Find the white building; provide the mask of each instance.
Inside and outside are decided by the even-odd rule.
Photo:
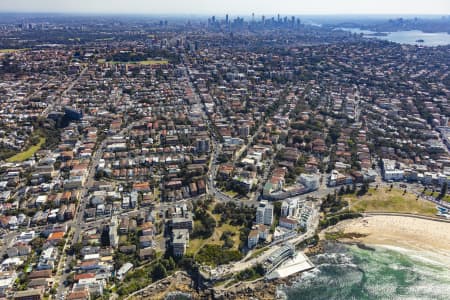
[[[172,241],[173,251],[174,256],[183,256],[186,252],[186,250],[189,244],[189,231],[186,229],[173,229],[173,237]]]
[[[252,227],[252,229],[249,234],[248,236],[247,243],[248,248],[251,249],[257,245],[260,240],[266,241],[269,235],[269,228],[262,224],[260,224]]]
[[[393,160],[388,159],[384,159],[382,160],[383,168],[382,167],[383,175],[383,179],[386,181],[394,181],[403,180],[404,176],[404,171],[397,168],[397,162]]]
[[[396,181],[403,180],[404,176],[404,171],[402,170],[386,170],[388,171],[384,171],[384,180],[388,181],[393,180],[391,181]]]
[[[309,191],[313,191],[318,189],[319,187],[319,180],[320,180],[319,176],[312,174],[301,174],[299,178],[299,182],[305,186]]]
[[[279,226],[287,229],[294,230],[298,227],[298,223],[299,223],[297,219],[290,217],[281,217],[279,221]]]
[[[256,214],[256,223],[258,224],[262,224],[266,225],[271,226],[273,222],[273,209],[274,211],[273,205],[268,202],[267,200],[262,200],[264,201],[261,201],[257,209]]]
[[[111,247],[115,248],[118,246],[119,238],[117,233],[118,227],[118,223],[117,216],[113,216],[111,220],[111,224],[109,228],[109,238]]]
[[[295,216],[297,215],[299,208],[299,202],[297,198],[291,198],[283,201],[281,207],[281,215],[282,217]]]
[[[126,274],[127,273],[133,268],[133,264],[128,262],[123,265],[122,266],[117,272],[117,278],[120,280],[122,280]]]

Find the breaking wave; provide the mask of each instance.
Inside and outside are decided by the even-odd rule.
[[[421,252],[391,248],[376,247],[374,251],[359,248],[355,246],[349,246],[337,243],[329,243],[325,248],[325,253],[310,258],[317,268],[300,275],[292,286],[280,288],[281,293],[289,300],[314,299],[406,299],[436,300],[450,299],[450,266],[445,259],[440,259],[438,254]]]

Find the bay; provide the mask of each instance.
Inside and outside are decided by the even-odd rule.
[[[432,33],[428,33],[418,30],[401,31],[382,33],[378,33],[373,31],[367,30],[362,30],[358,28],[340,28],[340,29],[354,33],[358,34],[362,34],[365,38],[375,38],[389,41],[401,44],[417,45],[430,46],[439,46],[450,45],[450,36],[447,32]]]

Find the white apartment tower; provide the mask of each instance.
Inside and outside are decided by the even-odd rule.
[[[273,213],[274,209],[272,204],[271,204],[266,200],[262,201],[261,201],[257,209],[256,214],[256,223],[258,224],[262,224],[266,225],[271,226],[273,222]]]

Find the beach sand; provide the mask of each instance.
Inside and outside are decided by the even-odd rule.
[[[347,239],[339,239],[344,242],[361,242],[368,245],[374,245],[400,248],[415,251],[419,251],[432,252],[447,257],[450,264],[450,223],[421,219],[412,217],[396,216],[370,216],[362,218],[343,221],[325,231],[329,232],[340,231],[346,234],[357,233],[366,235],[362,237]]]

